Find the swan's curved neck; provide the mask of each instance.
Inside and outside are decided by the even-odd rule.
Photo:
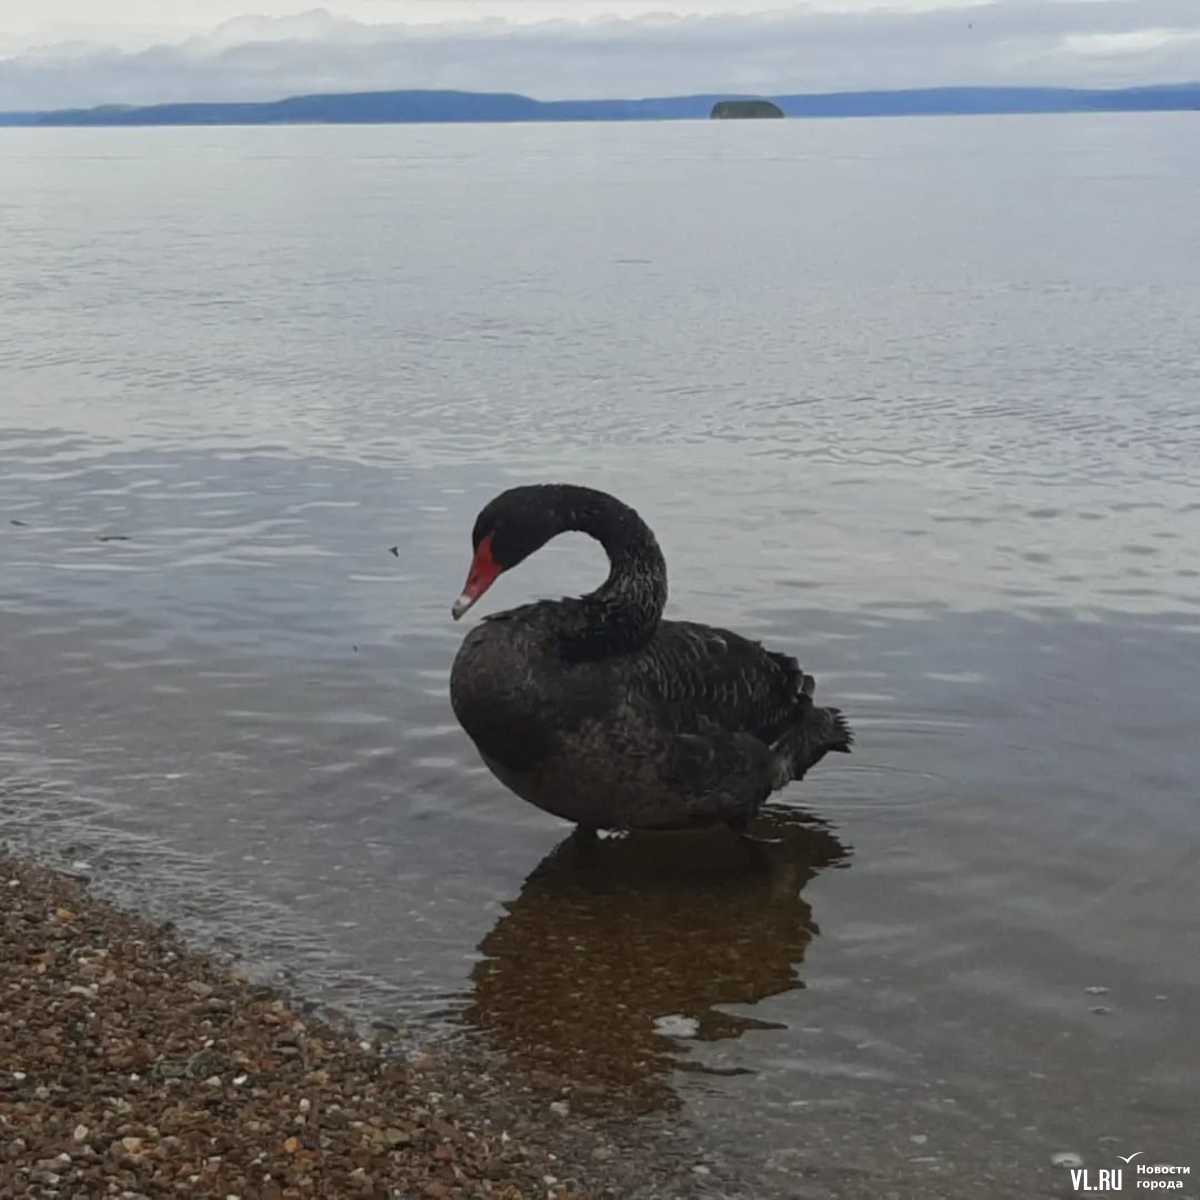
[[[585,617],[579,628],[568,637],[568,650],[583,658],[636,650],[653,637],[667,600],[667,576],[665,562],[655,536],[635,511],[606,494],[580,488],[564,507],[565,529],[580,531],[599,541],[609,557],[610,569],[607,579],[594,591],[580,598]]]

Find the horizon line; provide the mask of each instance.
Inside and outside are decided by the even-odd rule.
[[[726,99],[760,99],[793,103],[914,97],[991,96],[996,98],[1040,95],[1061,98],[1145,96],[1169,97],[1171,93],[1195,91],[1197,95],[1175,109],[1168,105],[1155,105],[1150,111],[1192,111],[1200,109],[1200,80],[1165,83],[1144,83],[1102,87],[1049,84],[943,84],[890,88],[880,87],[808,92],[693,91],[675,94],[609,98],[575,97],[543,100],[518,91],[472,90],[457,88],[385,88],[294,93],[270,99],[244,100],[172,100],[143,103],[110,102],[87,106],[76,105],[54,108],[0,110],[0,121],[39,123],[38,119],[102,117],[107,113],[124,119],[139,113],[155,114],[167,110],[223,109],[239,111],[268,109],[297,103],[353,99],[415,97],[516,101],[545,109],[579,106],[595,109],[612,106],[682,105]],[[1003,115],[1000,109],[898,111],[895,115],[970,115]],[[873,112],[839,112],[831,111],[793,114],[803,116],[893,115]],[[442,117],[425,117],[428,123],[446,123],[464,119]],[[1039,110],[1021,107],[1014,112],[1034,114]],[[360,123],[344,119],[327,123]],[[1104,108],[1090,111],[1130,111]],[[653,119],[654,114],[647,113],[640,119]],[[629,112],[624,119],[639,119]],[[407,118],[408,122],[419,123],[419,118]],[[378,123],[405,123],[398,120]]]

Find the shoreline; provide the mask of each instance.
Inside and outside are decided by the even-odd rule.
[[[365,1041],[352,1029],[306,1013],[305,1006],[276,987],[252,983],[211,954],[191,949],[170,923],[161,925],[90,894],[87,881],[3,850],[0,861],[0,1196],[172,1196],[280,1200],[311,1196],[459,1200],[597,1200],[638,1196],[679,1200],[695,1192],[694,1155],[627,1117],[576,1111],[559,1080],[530,1077],[497,1054],[469,1045],[405,1050],[402,1042]]]

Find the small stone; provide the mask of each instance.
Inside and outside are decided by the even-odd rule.
[[[550,1103],[549,1107],[550,1111],[555,1115],[561,1118],[566,1118],[570,1113],[570,1109],[569,1104],[565,1101],[558,1101]]]
[[[21,1071],[14,1071],[12,1074],[12,1078],[17,1082],[23,1082],[27,1077],[26,1073]]]
[[[87,1140],[90,1132],[89,1128],[83,1124],[78,1124],[73,1131],[72,1137],[75,1142],[83,1142]]]
[[[205,1086],[217,1088],[222,1086],[222,1080],[220,1076],[215,1074],[205,1079],[204,1082]]]
[[[548,1174],[548,1175],[543,1176],[543,1182],[548,1186],[553,1186],[558,1183],[557,1177]]]
[[[909,1140],[916,1145],[923,1145],[927,1143],[929,1135],[919,1134],[917,1135],[912,1135]]]
[[[306,1098],[302,1098],[298,1105],[300,1113],[305,1114],[309,1113],[311,1109],[311,1101]]]
[[[202,999],[206,999],[212,995],[214,989],[208,984],[202,981],[189,981],[186,985],[187,989],[194,995]]]
[[[691,1171],[698,1176],[702,1177],[706,1177],[711,1174],[711,1170],[707,1166],[701,1165],[694,1165]]]
[[[283,1145],[284,1150],[289,1154],[296,1154],[300,1148],[300,1143],[299,1139],[293,1136],[286,1139]]]
[[[1082,1156],[1074,1152],[1058,1152],[1050,1156],[1050,1161],[1053,1166],[1063,1169],[1071,1169],[1083,1167],[1083,1160]]]
[[[673,1014],[656,1018],[654,1022],[655,1032],[665,1036],[684,1038],[695,1038],[699,1032],[700,1025],[698,1020],[678,1014]]]
[[[128,1136],[120,1139],[120,1144],[125,1151],[131,1155],[137,1155],[141,1153],[143,1146],[143,1139],[133,1136]]]
[[[234,1085],[239,1087],[243,1085],[247,1082],[249,1077],[247,1074],[243,1073],[234,1077],[233,1082]]]

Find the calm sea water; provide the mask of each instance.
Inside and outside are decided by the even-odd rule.
[[[426,1030],[473,1028],[512,1052],[632,1086],[639,1106],[696,1122],[727,1194],[1057,1195],[1070,1188],[1049,1157],[1070,1150],[1100,1168],[1131,1152],[1200,1169],[1200,808],[1197,793],[1200,645],[1200,176],[1191,115],[948,120],[413,128],[0,131],[0,836],[21,848],[85,862],[109,891],[174,918],[360,1015]],[[447,615],[466,570],[473,514],[501,487],[546,478],[600,485],[634,504],[657,531],[671,568],[671,615],[724,623],[795,654],[854,720],[859,748],[786,793],[777,859],[766,872],[726,839],[607,843],[599,860],[578,858],[563,824],[508,795],[482,767],[449,712],[447,672],[462,631]],[[599,548],[576,536],[558,542],[497,585],[484,609],[595,586],[605,572]]]

